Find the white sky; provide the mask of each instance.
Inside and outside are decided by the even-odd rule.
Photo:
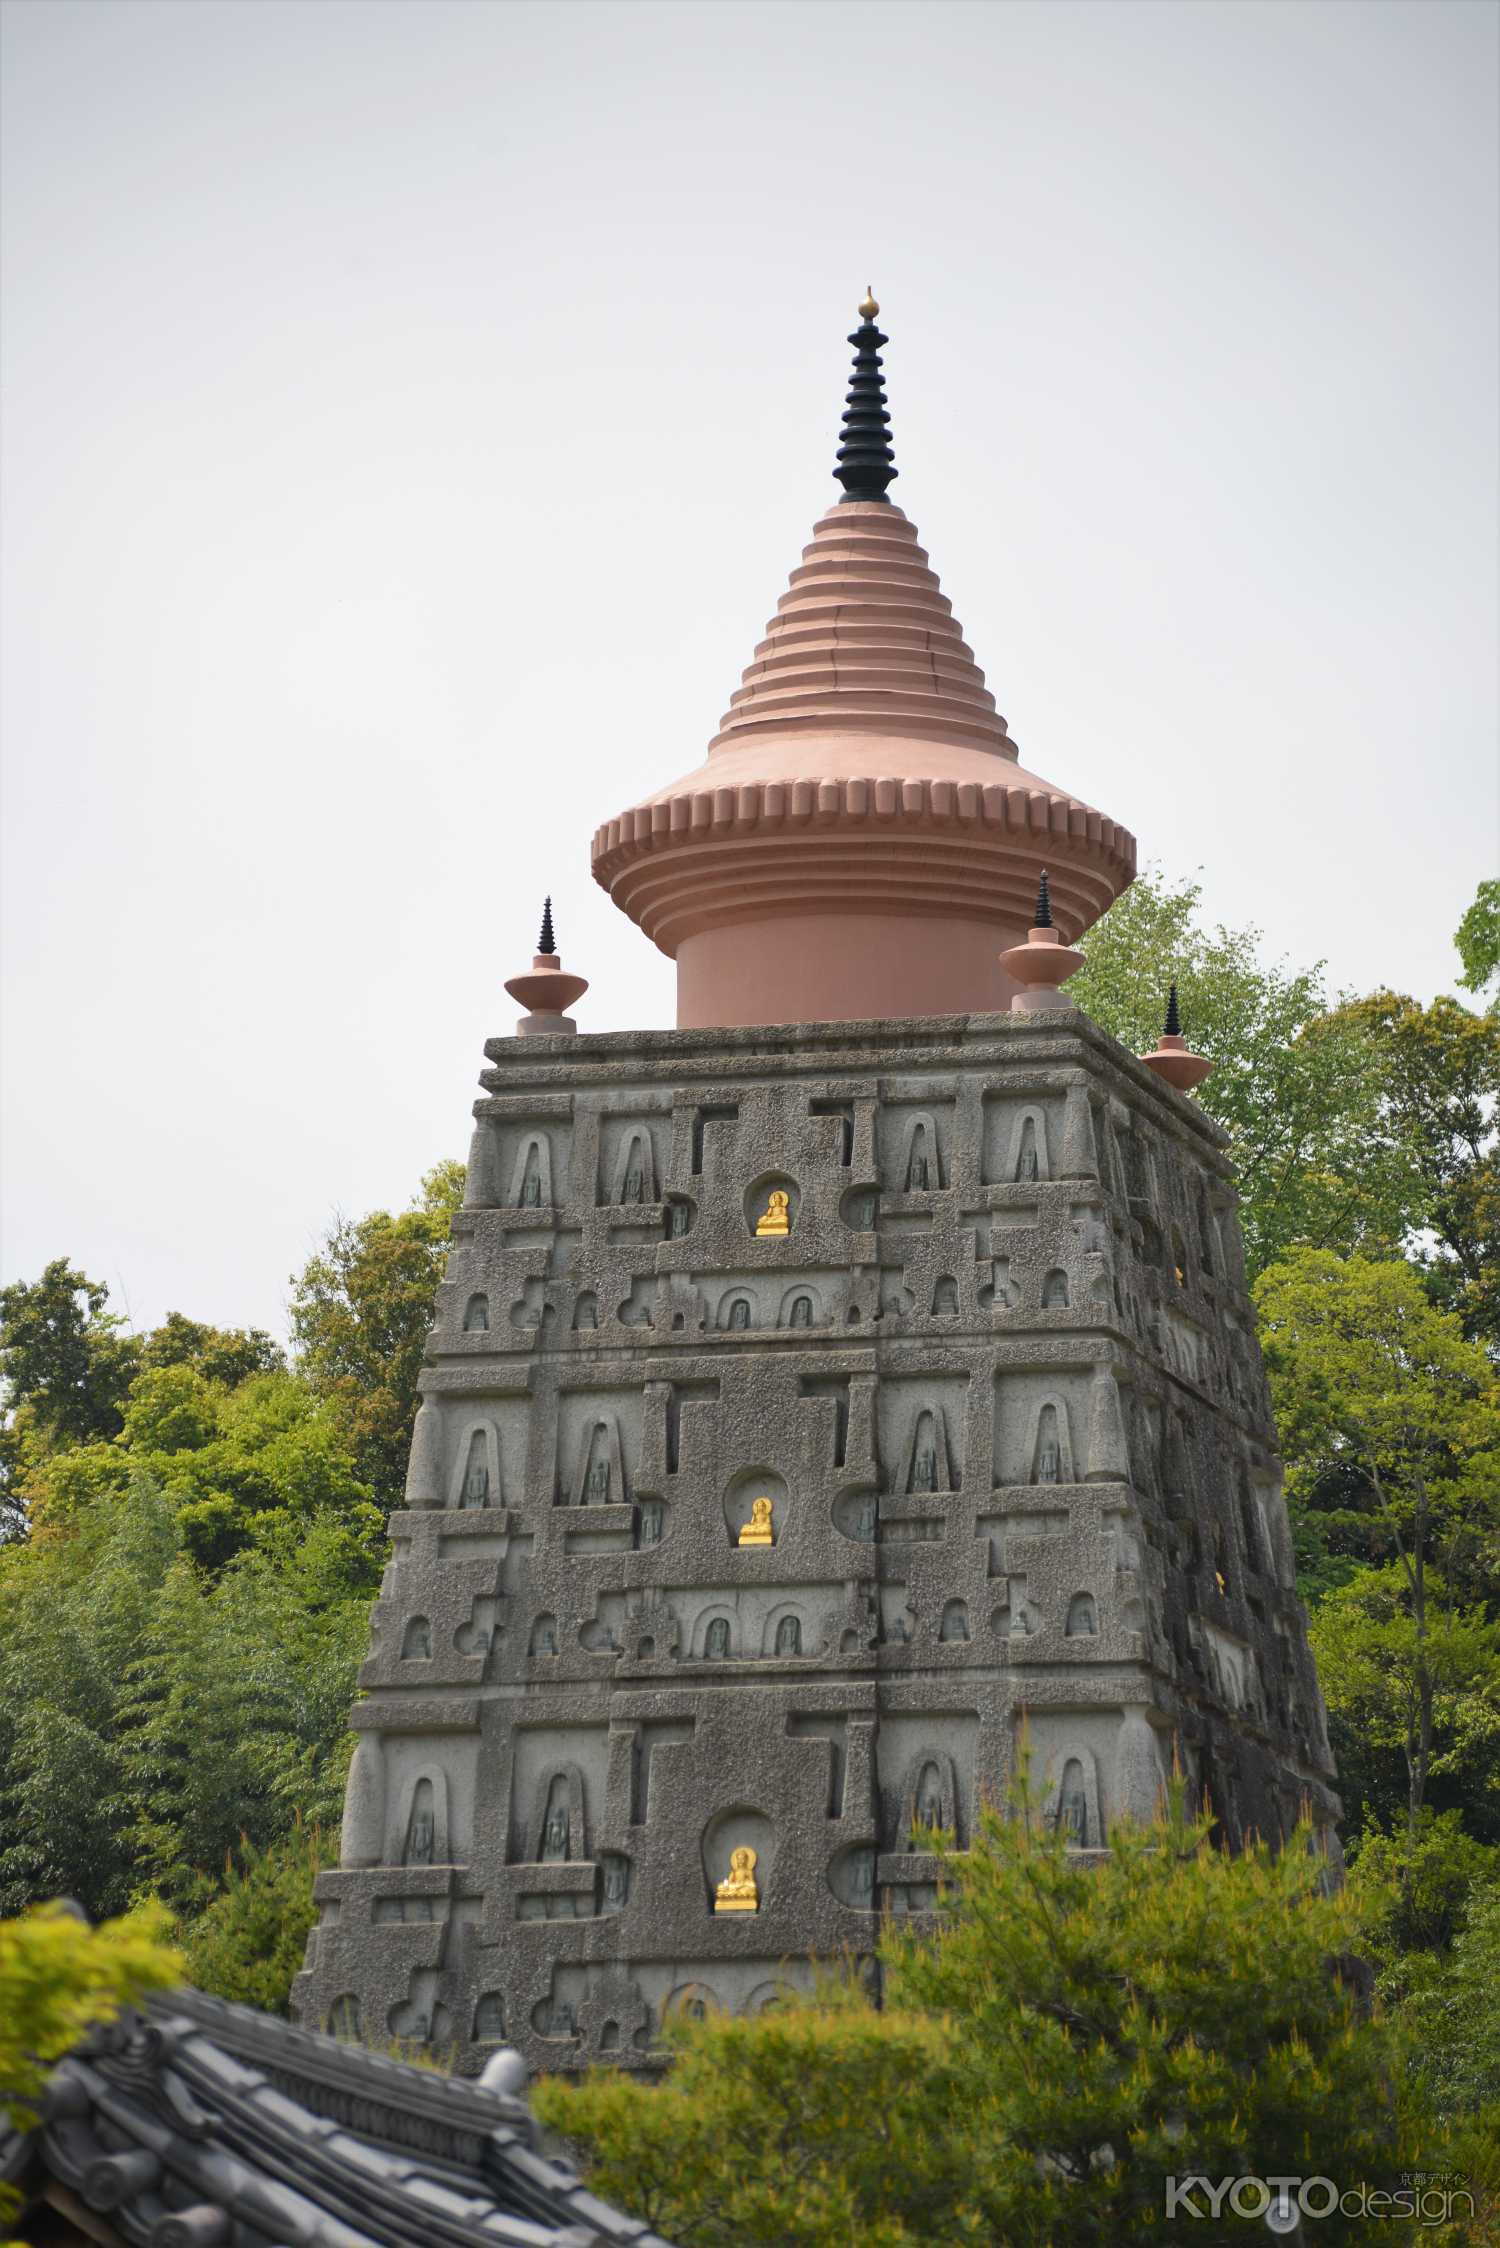
[[[887,331],[898,484],[1029,765],[1125,821],[1169,871],[1201,870],[1211,912],[1349,985],[1432,991],[1452,980],[1451,928],[1500,851],[1497,805],[1497,10],[1476,0],[804,4],[347,0],[11,0],[4,12],[4,1276],[67,1253],[146,1325],[168,1310],[281,1329],[286,1285],[334,1211],[403,1204],[432,1160],[464,1151],[483,1038],[514,1024],[502,979],[527,963],[548,886],[566,962],[594,979],[579,1020],[593,1030],[671,1021],[671,969],[591,883],[587,846],[597,821],[695,764],[825,503],[857,297],[873,281]]]

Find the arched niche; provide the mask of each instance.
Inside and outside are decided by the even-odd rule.
[[[740,1656],[739,1619],[732,1605],[726,1602],[718,1602],[706,1608],[695,1621],[690,1652],[694,1658],[704,1661],[738,1660]]]
[[[747,1806],[721,1810],[704,1828],[701,1840],[701,1858],[707,1910],[712,1914],[716,1887],[729,1876],[731,1851],[747,1846],[757,1853],[754,1874],[759,1896],[759,1910],[764,1913],[770,1893],[776,1850],[776,1836],[772,1821],[762,1812]]]
[[[801,1191],[796,1181],[784,1172],[769,1171],[760,1175],[746,1190],[743,1200],[743,1209],[747,1230],[752,1238],[775,1240],[787,1238],[778,1234],[759,1234],[756,1229],[767,1214],[772,1193],[781,1192],[787,1195],[788,1231],[795,1234],[800,1209]]]
[[[931,1304],[931,1316],[943,1318],[957,1318],[960,1308],[957,1280],[953,1275],[939,1275],[935,1283]]]
[[[867,1232],[876,1226],[879,1196],[874,1188],[864,1186],[847,1189],[840,1201],[840,1217],[843,1224],[852,1231]]]
[[[665,1501],[654,1497],[640,1502],[637,1508],[634,1525],[634,1544],[639,1549],[649,1548],[663,1543],[667,1535],[669,1519],[669,1509]]]
[[[1063,1268],[1054,1268],[1046,1274],[1042,1291],[1042,1308],[1068,1308],[1070,1300],[1068,1275]]]
[[[572,1322],[572,1329],[579,1332],[596,1330],[599,1324],[598,1317],[597,1298],[593,1291],[581,1290],[576,1299]]]
[[[542,1774],[535,1792],[528,1835],[531,1845],[529,1863],[579,1863],[588,1860],[585,1821],[585,1795],[582,1771],[575,1763],[563,1763]]]
[[[469,1296],[465,1308],[461,1329],[467,1333],[483,1333],[489,1331],[489,1299],[484,1291],[476,1291]]]
[[[398,1799],[398,1813],[388,1862],[403,1865],[451,1864],[450,1844],[448,1775],[439,1764],[426,1764],[410,1774]]]
[[[605,1916],[616,1914],[624,1909],[629,1900],[631,1877],[631,1860],[616,1851],[602,1854],[599,1863],[599,1888],[598,1911]]]
[[[762,1629],[760,1653],[766,1658],[797,1659],[811,1655],[815,1651],[811,1643],[810,1628],[797,1603],[785,1602],[773,1607],[766,1616]]]
[[[817,1292],[807,1284],[796,1284],[783,1295],[778,1316],[778,1327],[792,1329],[808,1329],[821,1326],[825,1323]]]
[[[940,1146],[935,1118],[931,1113],[922,1112],[908,1119],[901,1146],[899,1173],[899,1192],[918,1193],[940,1191],[944,1185]]]
[[[879,1511],[877,1494],[871,1491],[843,1491],[835,1498],[832,1508],[832,1518],[835,1528],[846,1537],[861,1544],[874,1544],[877,1538]]]
[[[549,1612],[542,1612],[535,1617],[528,1642],[528,1651],[534,1657],[555,1657],[557,1653],[557,1623],[555,1615]]]
[[[708,1984],[697,1980],[681,1983],[670,1992],[663,2006],[664,2019],[702,2020],[712,2013],[723,2012],[719,1997]]]
[[[685,1239],[691,1232],[697,1221],[697,1204],[691,1197],[674,1195],[668,1198],[664,1223],[667,1239]]]
[[[624,1136],[617,1153],[611,1187],[610,1202],[617,1206],[655,1205],[659,1200],[655,1152],[651,1134],[646,1127],[631,1128]]]
[[[490,1420],[474,1418],[461,1423],[458,1429],[447,1505],[453,1509],[474,1508],[504,1504],[499,1433]]]
[[[432,1659],[432,1634],[430,1621],[425,1615],[417,1614],[408,1619],[403,1631],[400,1656],[402,1662]]]
[[[775,1543],[780,1544],[789,1523],[789,1505],[787,1485],[782,1477],[767,1468],[753,1467],[738,1472],[730,1481],[724,1493],[723,1512],[730,1544],[737,1547],[741,1530],[750,1522],[754,1499],[764,1496],[771,1498],[773,1538]]]
[[[948,1600],[943,1608],[939,1632],[939,1641],[951,1643],[967,1642],[970,1637],[967,1603],[959,1597]]]
[[[1006,1171],[1007,1178],[1021,1184],[1051,1179],[1050,1159],[1045,1113],[1039,1106],[1029,1105],[1019,1109],[1012,1120],[1011,1138]]]
[[[1034,1485],[1072,1484],[1076,1479],[1067,1399],[1055,1394],[1042,1399],[1036,1410],[1030,1460],[1030,1482]]]
[[[575,2009],[571,2001],[561,1997],[555,1997],[549,1992],[533,2006],[531,2017],[533,2026],[539,2036],[550,2041],[567,2041],[576,2039],[578,2033]]]
[[[513,1208],[552,1208],[554,1200],[550,1141],[544,1133],[534,1133],[522,1138],[516,1149],[506,1201]]]
[[[769,1979],[754,1986],[741,2005],[742,2016],[753,2016],[785,2004],[796,1997],[797,1993],[794,1985],[782,1979]]]
[[[827,1878],[830,1890],[839,1902],[854,1910],[873,1913],[876,1909],[876,1851],[873,1844],[862,1843],[837,1851],[829,1863]]]
[[[896,1844],[898,1849],[914,1849],[921,1846],[913,1839],[916,1830],[933,1825],[952,1835],[955,1846],[962,1848],[963,1838],[959,1831],[960,1809],[956,1769],[952,1755],[935,1747],[920,1750],[909,1764],[902,1794],[900,1826]]]
[[[1215,1272],[1217,1264],[1217,1227],[1204,1183],[1200,1180],[1197,1187],[1196,1200],[1199,1263],[1202,1270],[1211,1275]]]
[[[955,1489],[946,1419],[942,1404],[920,1407],[913,1416],[899,1488],[907,1494],[949,1493]]]
[[[720,1300],[715,1319],[715,1327],[722,1332],[746,1332],[760,1325],[758,1310],[753,1294],[741,1285],[727,1290]]]
[[[629,1498],[618,1420],[613,1412],[598,1412],[585,1424],[578,1437],[569,1499],[575,1507],[627,1503]]]
[[[472,2032],[473,2041],[481,2043],[502,2042],[505,2035],[503,2001],[500,1992],[486,1992],[479,1995],[476,2004]]]
[[[1046,1816],[1053,1828],[1066,1834],[1070,1848],[1101,1849],[1105,1842],[1095,1761],[1091,1752],[1081,1744],[1068,1744],[1053,1753],[1049,1766]]]
[[[1065,1636],[1069,1638],[1092,1638],[1098,1635],[1097,1609],[1093,1595],[1084,1590],[1073,1594],[1069,1604],[1065,1626]]]

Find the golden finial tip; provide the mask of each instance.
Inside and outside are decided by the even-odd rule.
[[[858,311],[865,320],[872,321],[877,317],[880,309],[878,302],[874,299],[872,291],[867,283],[867,290],[864,298],[858,306]]]

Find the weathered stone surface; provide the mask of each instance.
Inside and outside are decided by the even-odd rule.
[[[1026,1738],[1037,1784],[1084,1851],[1124,1812],[1148,1810],[1175,1749],[1230,1835],[1278,1831],[1306,1796],[1332,1827],[1331,1758],[1305,1634],[1223,1140],[1199,1109],[1074,1012],[490,1042],[469,1175],[429,1349],[408,1490],[374,1620],[340,1869],[321,1877],[322,1915],[294,1996],[300,2020],[320,2027],[356,2010],[365,2036],[441,2048],[472,2071],[504,2040],[540,2067],[647,2063],[664,2012],[675,2004],[754,2008],[806,1973],[809,1953],[871,1950],[880,1912],[930,1908],[936,1868],[912,1837],[934,1813],[966,1843],[979,1803],[1004,1791]],[[715,1915],[713,1895],[739,1845],[755,1850],[758,1911]],[[740,1545],[756,1497],[772,1500],[773,1545]],[[772,1189],[788,1194],[789,1235],[756,1235]]]

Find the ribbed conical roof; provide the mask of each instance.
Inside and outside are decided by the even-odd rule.
[[[678,962],[678,1021],[687,1026],[993,1011],[1008,1004],[1013,988],[998,959],[1029,928],[1040,872],[1047,868],[1055,926],[1070,944],[1133,879],[1135,840],[1112,820],[1024,767],[911,522],[880,490],[890,461],[871,300],[856,341],[860,417],[847,427],[838,473],[852,488],[820,518],[702,764],[603,824],[594,836],[593,871],[618,905]]]
[[[820,519],[710,748],[710,753],[753,737],[831,729],[961,741],[1013,759],[1015,748],[912,523],[893,503],[839,503]]]

